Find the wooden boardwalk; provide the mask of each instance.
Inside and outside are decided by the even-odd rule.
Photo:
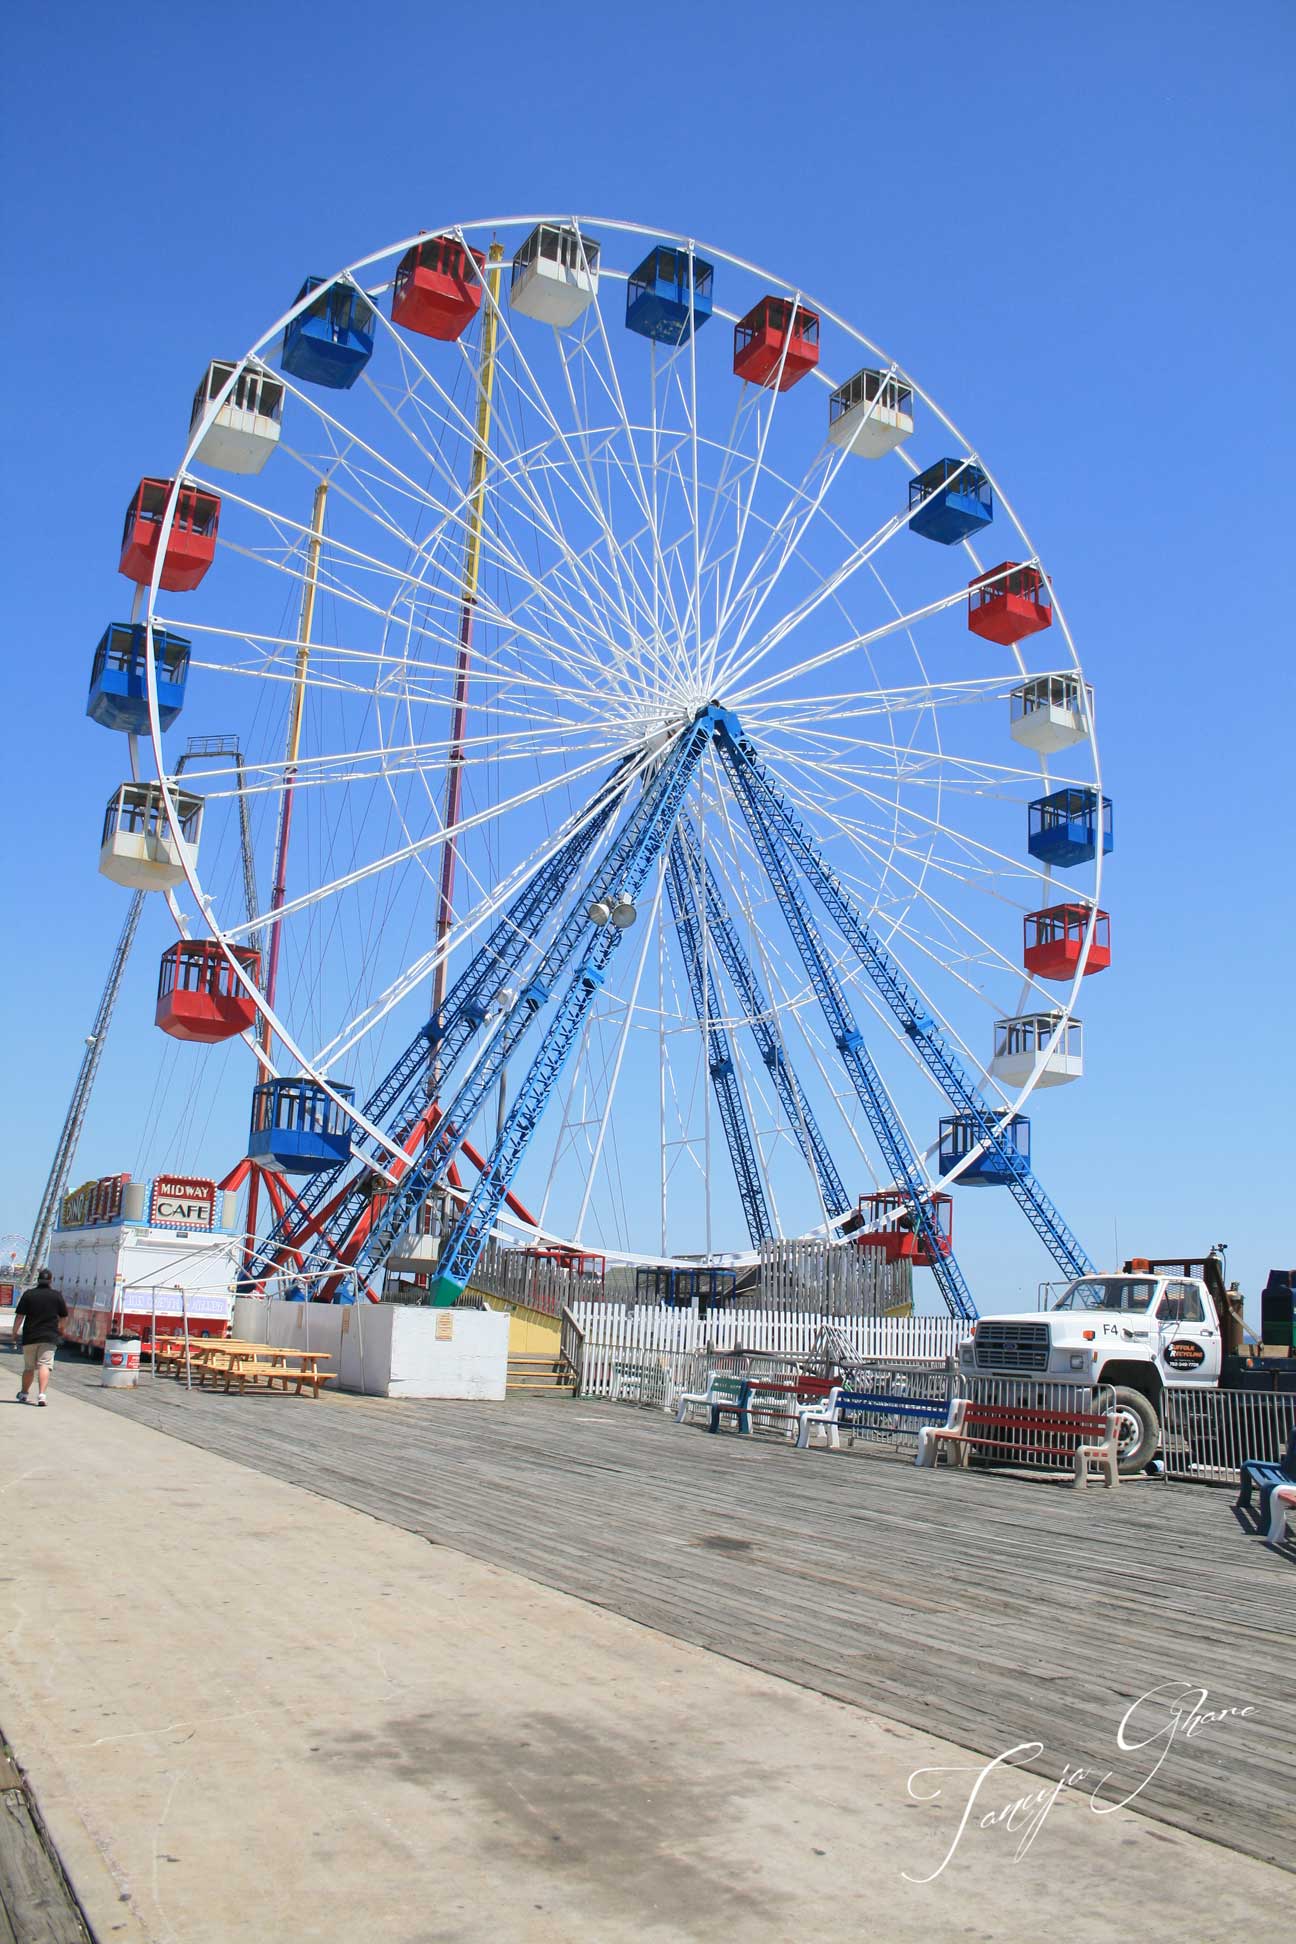
[[[187,1393],[173,1381],[144,1379],[136,1392],[101,1391],[96,1367],[60,1362],[57,1385],[114,1412],[675,1636],[992,1756],[1031,1742],[1042,1746],[1028,1765],[1051,1779],[1083,1766],[1085,1789],[1107,1775],[1103,1799],[1120,1801],[1149,1777],[1134,1806],[1161,1819],[1292,1870],[1296,1865],[1296,1549],[1274,1554],[1234,1515],[1230,1492],[1143,1480],[1080,1494],[1058,1479],[924,1472],[879,1451],[795,1452],[780,1442],[678,1428],[661,1414],[613,1404],[523,1400],[502,1405]],[[1176,1695],[1205,1688],[1208,1708],[1252,1711],[1122,1753],[1117,1732],[1130,1705],[1161,1689],[1132,1719],[1127,1742],[1166,1729]]]

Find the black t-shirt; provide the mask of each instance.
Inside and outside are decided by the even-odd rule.
[[[22,1319],[23,1328],[22,1337],[23,1344],[58,1343],[60,1334],[58,1326],[59,1320],[68,1318],[68,1310],[61,1292],[49,1286],[38,1286],[23,1293],[16,1307],[15,1316]]]

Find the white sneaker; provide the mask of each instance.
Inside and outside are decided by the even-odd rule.
[[[36,1403],[40,1407],[45,1407],[47,1403],[46,1395],[42,1394],[37,1397]]]

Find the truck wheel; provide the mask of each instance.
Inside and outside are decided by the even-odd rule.
[[[1157,1414],[1153,1406],[1142,1393],[1124,1386],[1115,1386],[1113,1395],[1118,1421],[1118,1470],[1121,1477],[1133,1476],[1142,1471],[1153,1457],[1160,1443],[1161,1429]]]

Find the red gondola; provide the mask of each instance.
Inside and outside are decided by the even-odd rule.
[[[1065,903],[1025,915],[1024,924],[1024,966],[1029,973],[1051,980],[1067,980],[1073,977],[1079,963],[1090,919],[1091,907],[1081,903]],[[1105,969],[1111,964],[1109,914],[1101,909],[1096,912],[1093,940],[1085,968],[1086,976]]]
[[[222,948],[214,941],[183,940],[163,953],[159,973],[155,1024],[170,1035],[186,1041],[213,1044],[240,1035],[256,1024],[258,1007],[239,982]],[[235,947],[233,955],[255,984],[260,980],[260,954],[252,949]]]
[[[767,295],[735,326],[733,368],[736,377],[785,392],[817,365],[819,360],[819,314],[779,297]]]
[[[160,587],[167,592],[190,592],[199,585],[214,560],[221,502],[218,496],[186,484],[180,487],[161,572]],[[120,573],[140,585],[152,580],[164,515],[174,481],[146,478],[142,480],[127,510],[119,566]]]
[[[396,272],[391,305],[391,320],[407,330],[447,342],[458,339],[481,306],[483,291],[481,275],[486,263],[485,254],[469,249],[453,237],[429,237],[406,252]]]
[[[969,582],[969,629],[981,637],[1006,646],[1050,626],[1052,619],[1051,600],[1047,578],[1036,568],[1005,562]]]
[[[907,1260],[917,1267],[933,1267],[934,1257],[926,1240],[916,1232],[905,1194],[893,1189],[877,1191],[860,1199],[859,1212],[865,1227],[878,1231],[856,1235],[857,1247],[881,1250],[887,1264]],[[952,1196],[937,1191],[930,1196],[931,1215],[941,1257],[948,1256],[952,1247]]]

